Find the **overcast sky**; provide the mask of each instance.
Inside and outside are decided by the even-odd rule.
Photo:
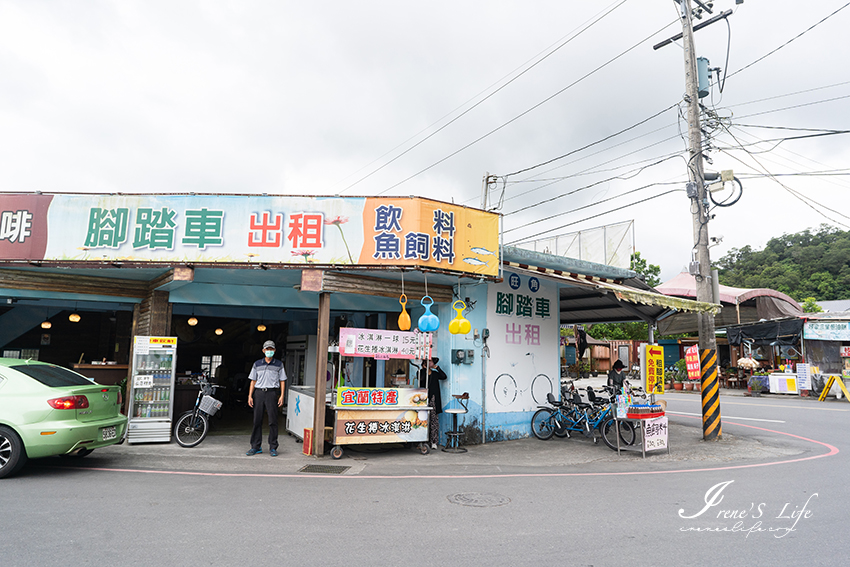
[[[682,30],[673,0],[409,2],[389,1],[157,1],[1,1],[0,8],[0,192],[180,192],[332,195],[420,195],[479,207],[483,173],[505,176],[569,153],[658,115],[626,132],[542,167],[507,177],[503,206],[506,243],[541,233],[552,235],[635,219],[636,248],[670,280],[689,262],[693,240],[689,202],[684,193],[686,124],[677,117],[684,90],[684,62],[680,42],[654,51],[652,45]],[[761,248],[769,238],[829,223],[846,231],[850,225],[850,136],[832,135],[778,143],[778,139],[850,128],[849,6],[770,56],[736,73],[847,4],[846,0],[804,3],[790,0],[716,0],[715,12],[734,8],[728,24],[720,21],[696,33],[697,53],[725,71],[728,49],[728,81],[703,101],[732,132],[713,127],[710,170],[733,169],[743,182],[743,197],[732,207],[716,209],[709,233],[724,238],[711,257],[748,245]],[[764,168],[773,174],[832,172],[830,176],[789,176],[752,178]],[[762,140],[775,140],[746,147],[754,156],[732,147]],[[814,129],[810,131],[757,128],[753,125]]]

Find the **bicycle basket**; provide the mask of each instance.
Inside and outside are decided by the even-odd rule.
[[[205,413],[211,416],[215,414],[222,406],[222,402],[217,400],[211,396],[205,394],[202,399],[200,404],[199,409]]]

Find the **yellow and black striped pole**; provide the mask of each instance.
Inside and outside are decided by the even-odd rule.
[[[703,433],[704,440],[711,440],[720,439],[722,435],[719,396],[719,384],[717,368],[717,349],[703,349],[700,353],[701,387],[702,397]]]

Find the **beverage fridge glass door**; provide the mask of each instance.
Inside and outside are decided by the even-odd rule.
[[[128,442],[170,442],[172,407],[174,396],[174,380],[176,361],[176,337],[135,337],[132,376],[132,388],[130,394],[130,424],[128,430]]]

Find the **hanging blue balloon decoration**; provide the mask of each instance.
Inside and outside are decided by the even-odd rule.
[[[435,332],[439,327],[440,322],[438,317],[431,312],[431,307],[434,303],[432,298],[426,295],[420,300],[420,304],[425,308],[425,313],[418,319],[418,327],[421,332]],[[426,298],[430,303],[425,303]]]

